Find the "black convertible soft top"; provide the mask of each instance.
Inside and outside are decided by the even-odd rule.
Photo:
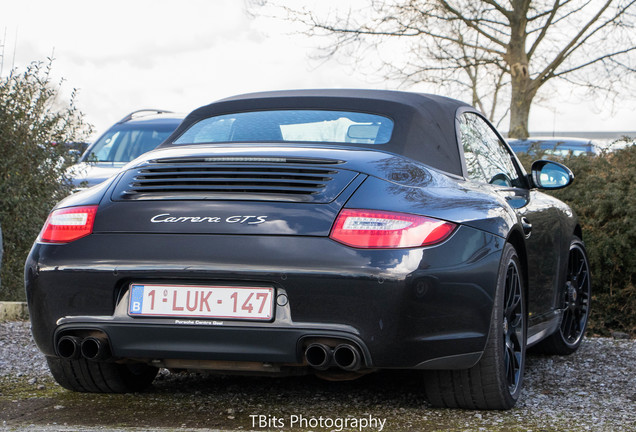
[[[383,115],[392,119],[395,125],[390,141],[382,146],[375,145],[355,144],[356,147],[367,147],[404,155],[446,172],[462,176],[461,158],[456,137],[455,120],[458,109],[471,109],[470,105],[453,99],[435,95],[383,90],[326,89],[263,92],[239,95],[220,100],[197,109],[188,115],[177,129],[160,147],[164,148],[174,146],[173,142],[195,123],[203,119],[219,115],[252,111],[290,109],[315,109],[352,111]]]

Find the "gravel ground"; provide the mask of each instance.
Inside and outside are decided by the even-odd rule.
[[[0,376],[17,376],[28,375],[35,378],[40,377],[50,376],[46,362],[43,356],[37,348],[31,336],[29,322],[15,321],[0,322]]]
[[[431,409],[423,402],[414,375],[402,373],[374,374],[352,383],[328,383],[308,376],[282,379],[208,376],[162,372],[149,392],[133,395],[85,395],[64,391],[52,382],[45,362],[31,339],[28,322],[0,322],[0,430],[81,430],[90,431],[185,430],[324,430],[319,428],[293,428],[289,420],[294,413],[310,417],[373,417],[386,419],[385,431],[438,430],[477,431],[636,431],[636,340],[617,340],[606,338],[587,338],[578,352],[570,356],[528,356],[523,394],[516,407],[508,412],[487,412]],[[251,422],[250,415],[278,416],[285,422],[282,426],[260,427]],[[85,415],[87,403],[95,408],[95,417]],[[130,421],[121,406],[131,408]],[[79,415],[72,416],[73,407],[77,408]],[[19,391],[19,385],[29,387]]]

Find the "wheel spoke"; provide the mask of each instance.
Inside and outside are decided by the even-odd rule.
[[[506,309],[504,313],[506,317],[511,318],[513,317],[513,313],[516,312],[519,307],[521,301],[519,296],[515,296],[513,303],[508,307]],[[508,320],[511,321],[511,319]]]
[[[522,320],[523,318],[521,314],[516,314],[513,320],[509,320],[510,324],[510,325],[515,331],[516,332],[520,327],[522,323]]]
[[[587,282],[588,273],[586,272],[584,272],[582,277],[579,279],[577,279],[577,290],[582,290],[586,284]]]
[[[580,264],[579,268],[577,272],[577,274],[576,272],[577,277],[582,274],[586,266],[585,260],[581,258],[580,260],[579,258]]]
[[[581,331],[581,315],[580,310],[576,309],[573,314],[572,327],[572,332],[571,330],[570,336],[572,339],[576,339],[580,333]]]
[[[508,382],[509,388],[514,389],[517,385],[518,382],[521,364],[521,359],[522,357],[521,352],[515,351],[510,347],[505,350],[505,354],[506,376]]]
[[[577,337],[584,331],[587,318],[587,311],[582,309],[581,308],[578,312],[577,327]]]
[[[522,357],[521,352],[517,352],[516,354],[515,352],[515,359],[514,380],[514,385],[516,386],[519,380],[521,371],[521,367]]]
[[[519,352],[515,352],[514,360],[515,372],[519,371],[521,364],[521,353]],[[516,380],[515,381],[516,383]]]
[[[564,338],[569,340],[570,338],[570,330],[572,318],[572,312],[570,309],[566,309],[563,316],[561,327],[562,334]]]
[[[569,325],[567,334],[570,339],[573,339],[575,335],[574,336],[574,331],[576,327],[576,321],[575,312],[574,312],[570,314],[570,316]]]
[[[505,344],[507,349],[511,351],[513,351],[514,345],[510,337],[512,335],[508,334],[506,338]]]
[[[568,280],[572,280],[575,275],[574,273],[575,263],[576,259],[574,254],[571,250],[568,261]]]
[[[513,266],[509,266],[506,283],[505,303],[504,315],[512,321],[513,314],[519,307],[521,301],[519,285],[519,276],[516,270]]]
[[[509,365],[510,367],[509,356],[509,350],[507,345],[506,343],[504,350],[504,364],[506,368],[506,374],[508,373]]]
[[[514,351],[513,351],[508,347],[507,346],[506,353],[506,373],[509,386],[514,386],[515,383],[514,378]]]
[[[513,294],[513,268],[509,266],[507,273],[506,281],[505,286],[505,296],[504,300],[505,310],[507,311],[511,305]]]
[[[513,333],[515,340],[515,345],[520,349],[524,332],[523,329],[523,322],[522,319],[517,327],[516,325]]]

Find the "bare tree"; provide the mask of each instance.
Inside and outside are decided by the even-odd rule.
[[[424,82],[470,95],[473,103],[496,122],[509,115],[509,136],[527,138],[530,107],[538,92],[547,82],[560,80],[585,89],[590,95],[608,97],[625,93],[633,82],[636,70],[636,37],[635,24],[636,0],[367,0],[362,7],[322,10],[283,0],[252,0],[252,10],[267,5],[283,10],[283,18],[303,25],[303,32],[310,36],[326,36],[328,42],[322,47],[321,56],[344,55],[363,65],[370,57],[380,58],[379,72],[385,77],[409,84]],[[382,50],[387,46],[396,47],[397,40],[401,49],[408,49],[408,56],[391,55],[394,50]],[[508,107],[501,106],[509,101]]]

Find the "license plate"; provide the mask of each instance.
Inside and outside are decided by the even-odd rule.
[[[273,305],[274,289],[270,287],[210,286],[147,284],[131,284],[130,291],[128,312],[130,316],[187,317],[237,319],[270,320],[273,314]]]

